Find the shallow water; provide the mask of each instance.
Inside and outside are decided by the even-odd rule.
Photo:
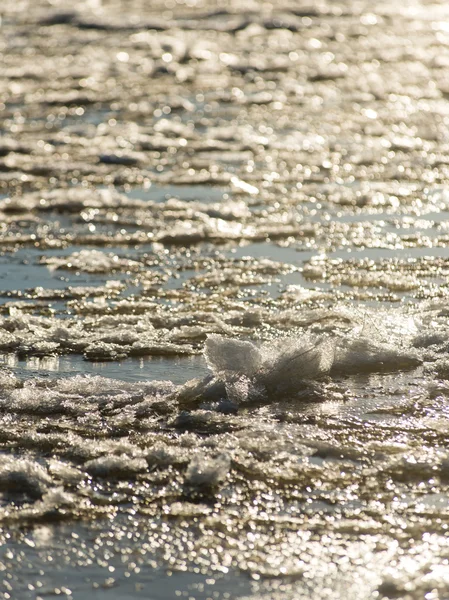
[[[224,8],[209,0],[152,2],[111,0],[12,2],[2,3],[0,98],[0,535],[1,598],[99,598],[292,599],[445,598],[449,587],[448,322],[449,103],[448,3],[418,0],[402,5],[351,1],[282,4],[229,2]]]

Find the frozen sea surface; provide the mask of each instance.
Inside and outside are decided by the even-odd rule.
[[[449,231],[447,220],[449,205],[449,8],[446,1],[414,0],[399,4],[385,1],[249,2],[106,0],[4,0],[2,5],[0,101],[0,595],[5,600],[67,598],[105,599],[292,600],[444,599],[449,588],[449,407]]]

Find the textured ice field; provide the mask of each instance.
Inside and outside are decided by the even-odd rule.
[[[3,0],[0,51],[0,590],[3,600],[55,598],[301,600],[444,599],[449,588],[449,308],[449,75],[449,5],[444,1],[409,0],[404,3],[345,0],[280,2],[189,0]]]

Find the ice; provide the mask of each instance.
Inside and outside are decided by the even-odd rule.
[[[133,271],[140,270],[142,266],[138,261],[122,258],[115,254],[111,253],[105,253],[98,250],[91,250],[83,249],[72,254],[66,257],[49,257],[41,260],[42,263],[47,265],[52,270],[62,269],[83,271],[89,273],[109,273],[119,271]]]
[[[77,213],[84,209],[92,208],[97,209],[101,207],[106,208],[113,208],[121,205],[127,201],[127,198],[116,191],[112,189],[87,189],[83,187],[75,186],[68,188],[57,188],[39,193],[28,193],[16,198],[6,198],[0,201],[0,210],[17,213],[30,211],[34,210],[39,211],[49,211],[73,213]]]
[[[30,414],[57,414],[66,412],[69,409],[64,406],[64,401],[67,401],[67,397],[62,399],[59,395],[47,390],[36,389],[34,386],[29,386],[12,391],[10,395],[0,399],[0,406],[16,412],[22,412]]]
[[[162,442],[158,442],[154,446],[150,448],[146,454],[146,458],[149,466],[167,467],[171,465],[176,465],[180,466],[187,465],[191,459],[191,453],[189,449],[179,447],[175,445],[171,445]]]
[[[91,344],[85,349],[84,356],[87,360],[98,361],[120,360],[127,357],[127,352],[124,352],[121,344],[101,342],[96,342]]]
[[[209,366],[217,376],[236,375],[244,375],[250,378],[255,376],[265,385],[271,387],[276,385],[276,381],[288,381],[293,388],[295,382],[317,378],[328,372],[332,366],[334,355],[334,342],[327,338],[304,335],[298,338],[288,337],[263,345],[259,348],[252,342],[236,340],[215,335],[208,337],[205,350],[206,359]]]
[[[304,307],[276,312],[263,308],[243,312],[231,303],[227,310],[219,312],[193,311],[187,306],[175,312],[163,311],[159,306],[152,314],[107,314],[98,306],[99,316],[90,313],[85,319],[34,316],[12,307],[9,316],[0,318],[0,336],[4,342],[3,350],[22,356],[48,356],[64,354],[80,354],[91,361],[113,361],[132,356],[179,356],[200,354],[203,350],[206,362],[217,382],[190,383],[180,395],[188,402],[208,402],[232,397],[232,401],[260,394],[263,389],[268,393],[293,393],[306,381],[320,380],[325,376],[339,377],[360,372],[376,372],[411,369],[445,351],[445,326],[432,318],[442,319],[440,306],[422,317],[406,311],[360,310],[337,304],[331,307],[312,310]],[[16,406],[22,403],[27,410],[65,411],[63,404],[43,390],[36,399],[28,391],[18,391]],[[262,261],[256,264],[256,269],[276,269],[275,263]],[[12,396],[7,397],[8,406],[13,406]],[[9,377],[4,378],[5,384],[11,381]],[[256,335],[262,339],[255,341]]]
[[[91,595],[176,597],[175,593],[288,600],[359,599],[378,596],[447,597],[447,571],[449,339],[448,112],[448,2],[331,0],[292,2],[161,0],[3,0],[1,99],[4,138],[0,143],[0,361],[0,571],[8,597]],[[79,372],[109,375],[116,378],[71,376]]]
[[[112,478],[110,477],[127,479],[147,470],[147,463],[145,459],[139,458],[133,458],[125,454],[124,455],[114,456],[105,456],[89,461],[84,465],[87,472],[95,477]]]
[[[100,341],[108,344],[125,345],[131,345],[139,340],[139,335],[135,332],[130,331],[125,329],[121,330],[119,329],[115,329],[102,336]]]
[[[50,511],[57,509],[65,509],[69,508],[74,507],[79,503],[79,498],[74,494],[66,492],[62,486],[50,488],[43,496],[42,501],[42,508],[45,512]]]
[[[347,334],[319,335],[307,334],[283,337],[258,346],[252,342],[215,335],[208,336],[205,347],[206,360],[216,379],[209,379],[187,384],[181,391],[179,397],[185,403],[188,397],[192,403],[201,398],[218,400],[226,395],[229,400],[240,402],[256,397],[265,399],[294,395],[302,391],[308,382],[319,381],[325,376],[339,377],[360,373],[398,371],[416,368],[424,361],[417,350],[412,347],[410,341],[416,327],[406,319],[384,323],[389,328],[384,330],[379,326],[366,324],[349,329]],[[387,342],[389,332],[389,338],[396,337],[397,346]],[[218,384],[223,381],[224,389]]]
[[[132,384],[96,376],[77,376],[54,381],[32,379],[23,383],[20,387],[16,385],[4,388],[0,396],[0,408],[15,414],[49,416],[65,415],[76,419],[82,428],[101,429],[102,425],[101,415],[102,411],[116,411],[114,426],[130,428],[134,422],[137,414],[153,414],[153,405],[157,406],[157,402],[164,401],[165,411],[170,411],[170,398],[178,388],[172,382],[151,382],[139,384]]]
[[[449,380],[449,360],[447,359],[443,359],[435,362],[432,366],[432,370],[434,370],[439,378],[443,379],[444,380]]]
[[[287,338],[279,340],[272,347],[267,344],[263,347],[264,359],[264,364],[262,368],[262,379],[269,388],[287,384],[292,388],[298,383],[305,380],[312,380],[320,377],[329,372],[333,364],[335,352],[335,340],[321,336],[304,335],[297,338]]]
[[[12,372],[0,367],[0,391],[12,389],[20,384],[19,380],[15,376]]]
[[[434,331],[420,334],[415,337],[413,341],[413,345],[417,348],[428,348],[434,346],[440,346],[445,343],[449,340],[449,330],[446,329],[442,331]]]
[[[48,473],[40,464],[33,460],[24,458],[22,459],[1,454],[0,457],[0,488],[2,492],[10,493],[23,494],[33,499],[41,498],[48,489],[53,484],[53,480]]]
[[[209,456],[203,453],[198,453],[193,456],[188,466],[185,476],[185,485],[198,489],[204,489],[215,488],[223,483],[227,476],[231,466],[230,457],[226,454],[219,454],[216,456]]]
[[[208,366],[216,375],[225,374],[244,374],[248,376],[254,375],[262,366],[262,357],[261,353],[253,343],[238,340],[230,339],[217,335],[212,335],[207,338],[205,349],[205,355]]]
[[[78,469],[74,467],[67,463],[61,461],[55,460],[49,461],[49,470],[52,476],[60,480],[65,484],[75,486],[81,482],[85,478],[85,474]]]
[[[130,354],[133,356],[144,356],[148,355],[157,356],[178,356],[196,354],[198,353],[192,346],[185,344],[178,344],[158,342],[156,340],[152,341],[143,341],[138,341],[133,344],[130,349]]]
[[[337,351],[335,361],[332,367],[333,372],[342,374],[387,371],[394,371],[406,369],[412,369],[423,363],[418,354],[413,349],[405,350],[365,337],[361,337],[354,340],[348,340],[348,343],[339,347]]]

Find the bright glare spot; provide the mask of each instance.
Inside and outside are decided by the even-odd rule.
[[[376,111],[372,109],[366,109],[364,112],[365,116],[370,119],[376,119],[378,115]]]

